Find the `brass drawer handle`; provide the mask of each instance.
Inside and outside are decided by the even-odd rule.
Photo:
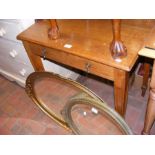
[[[85,66],[86,72],[89,73],[90,71],[91,64],[90,63],[86,63]]]
[[[41,54],[44,60],[46,59],[46,50],[47,49],[43,48]]]

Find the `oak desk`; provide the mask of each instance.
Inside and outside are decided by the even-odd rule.
[[[127,102],[128,90],[128,75],[130,71],[135,63],[138,57],[138,52],[143,46],[144,39],[147,35],[150,29],[151,23],[148,23],[144,20],[123,20],[122,25],[122,39],[128,50],[128,54],[126,58],[123,58],[121,62],[117,62],[113,60],[109,49],[109,45],[112,39],[112,28],[110,20],[57,20],[60,30],[61,35],[60,39],[54,40],[49,39],[47,34],[50,26],[47,22],[43,21],[43,22],[36,23],[26,30],[17,36],[17,39],[22,40],[23,43],[35,71],[44,71],[43,65],[41,61],[41,57],[45,56],[45,57],[58,63],[63,64],[85,71],[87,71],[92,74],[114,81],[114,95],[115,109],[123,116],[125,116]],[[71,47],[67,46],[71,44]]]

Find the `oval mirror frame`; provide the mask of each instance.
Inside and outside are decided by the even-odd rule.
[[[72,129],[73,133],[80,135],[82,134],[82,133],[74,122],[72,118],[71,113],[73,106],[80,104],[83,104],[92,106],[94,108],[99,109],[99,110],[104,112],[112,120],[114,120],[111,122],[115,123],[116,127],[117,125],[119,129],[124,135],[133,135],[132,131],[126,123],[124,119],[114,110],[107,105],[106,104],[102,104],[102,102],[98,100],[93,99],[86,95],[77,95],[69,101],[68,102],[65,106],[63,110],[63,115],[65,120],[68,124],[71,129]],[[112,134],[114,134],[113,132]]]
[[[37,106],[47,115],[54,120],[63,127],[64,127],[68,130],[71,130],[70,126],[68,124],[64,119],[64,117],[62,113],[63,112],[63,108],[60,112],[60,113],[62,116],[62,118],[61,118],[54,113],[49,107],[47,107],[45,103],[41,102],[41,101],[37,96],[34,88],[35,86],[35,81],[40,78],[50,78],[52,79],[53,77],[60,80],[65,82],[80,89],[82,92],[88,96],[90,97],[88,98],[93,98],[95,100],[100,102],[98,103],[107,104],[104,101],[93,92],[84,86],[77,82],[71,79],[63,77],[57,74],[50,72],[33,72],[27,77],[26,82],[25,90],[28,95]]]

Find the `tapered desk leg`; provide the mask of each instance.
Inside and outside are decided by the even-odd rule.
[[[143,128],[142,134],[150,134],[150,131],[153,124],[155,120],[155,59],[154,61],[153,70],[151,79],[150,88],[150,92],[148,102],[146,113],[145,117],[144,130]]]
[[[35,71],[45,71],[45,69],[44,68],[40,57],[34,54],[33,53],[30,48],[29,45],[29,43],[25,41],[23,41],[23,44],[26,50],[28,56],[33,67]]]
[[[129,73],[125,71],[117,69],[115,69],[114,78],[114,96],[115,106],[115,110],[123,117],[125,117],[127,103],[128,95],[128,81]]]

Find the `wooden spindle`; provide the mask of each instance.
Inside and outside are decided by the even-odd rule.
[[[155,59],[154,62],[153,69],[150,85],[150,89],[148,102],[147,107],[145,118],[144,128],[142,132],[142,134],[150,134],[150,131],[152,127],[155,120]]]

